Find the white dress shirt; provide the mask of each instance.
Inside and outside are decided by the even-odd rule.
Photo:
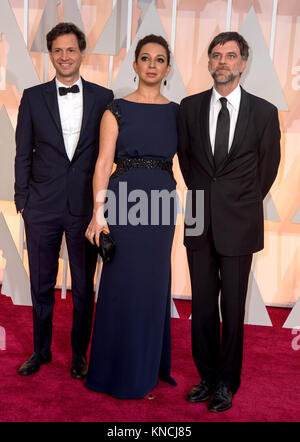
[[[230,125],[229,140],[228,151],[229,151],[233,141],[236,124],[238,116],[239,109],[241,97],[241,89],[239,85],[226,97],[227,101],[227,108],[229,112],[230,118]],[[221,103],[219,99],[222,97],[213,87],[210,106],[209,121],[209,128],[210,138],[212,149],[213,154],[214,152],[215,138],[218,115],[221,108]]]
[[[60,87],[68,87],[56,79],[57,93],[59,110],[61,123],[63,134],[64,141],[66,152],[70,161],[72,160],[73,156],[79,140],[80,133],[82,120],[83,110],[83,100],[82,81],[80,77],[76,83],[79,88],[79,93],[68,93],[64,96],[60,96],[58,89]]]

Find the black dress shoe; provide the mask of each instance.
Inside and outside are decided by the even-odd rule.
[[[87,375],[88,370],[88,366],[86,361],[86,357],[83,355],[73,354],[71,370],[71,375],[73,378],[80,379],[84,379]]]
[[[215,412],[222,412],[227,410],[231,408],[232,406],[232,401],[233,393],[229,385],[223,382],[224,381],[219,381],[221,382],[217,385],[216,390],[208,406],[208,410]]]
[[[204,380],[201,380],[199,384],[198,384],[192,388],[187,396],[187,400],[192,403],[203,402],[209,399],[212,394],[213,394],[214,390],[214,386],[210,383],[203,379]]]
[[[34,353],[27,361],[22,364],[18,371],[19,374],[25,376],[33,374],[39,371],[41,365],[44,364],[51,362],[52,358],[51,352],[49,351],[50,352],[40,353]]]

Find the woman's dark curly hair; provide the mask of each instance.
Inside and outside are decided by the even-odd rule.
[[[143,38],[138,41],[135,51],[135,59],[136,63],[139,55],[143,46],[149,43],[153,43],[161,45],[165,49],[167,58],[167,65],[171,65],[170,64],[171,53],[167,42],[162,36],[155,35],[153,34],[149,34]]]

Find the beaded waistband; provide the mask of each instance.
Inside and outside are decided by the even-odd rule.
[[[111,178],[115,178],[119,176],[132,168],[160,169],[168,172],[173,179],[172,161],[161,160],[157,159],[145,158],[119,158],[116,162],[117,166],[116,170],[111,176]]]

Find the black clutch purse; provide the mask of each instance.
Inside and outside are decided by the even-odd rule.
[[[99,248],[97,245],[94,237],[94,243],[97,248],[97,250],[101,257],[103,261],[103,263],[106,263],[111,262],[114,256],[116,247],[114,241],[109,233],[104,233],[103,230],[100,234],[99,245],[100,243]]]

